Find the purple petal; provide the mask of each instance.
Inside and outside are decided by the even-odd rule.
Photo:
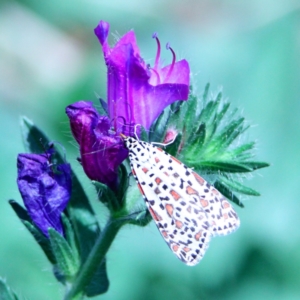
[[[190,70],[188,62],[185,60],[183,60],[176,62],[173,67],[172,73],[168,76],[168,80],[166,82],[165,79],[166,77],[169,72],[171,65],[166,66],[163,68],[159,70],[159,74],[161,83],[165,83],[184,84],[188,86],[189,86],[190,80]],[[156,80],[156,76],[152,75],[150,79],[150,83],[154,85],[155,85]],[[180,100],[184,100],[182,99],[177,99]]]
[[[128,156],[128,152],[119,136],[109,132],[111,121],[105,116],[100,116],[93,106],[91,102],[80,101],[71,105],[66,108],[66,112],[70,120],[72,132],[80,147],[81,162],[86,174],[90,179],[98,181],[108,185],[112,189],[116,189],[118,176],[117,170],[122,161]]]
[[[32,220],[43,233],[48,237],[48,228],[51,227],[63,235],[63,228],[61,222],[61,214],[65,208],[70,198],[71,192],[71,170],[69,164],[62,164],[56,167],[58,172],[53,172],[52,168],[49,165],[49,154],[19,154],[17,163],[18,171],[18,176],[17,183],[25,205]]]
[[[161,112],[169,105],[178,100],[187,100],[189,91],[189,78],[190,72],[188,63],[185,59],[162,68],[149,69],[141,57],[139,48],[138,48],[134,31],[130,31],[121,38],[115,46],[108,51],[104,43],[100,39],[107,67],[107,92],[109,117],[112,121],[114,128],[117,132],[121,131],[127,135],[134,135],[134,125],[139,124],[148,129]],[[108,29],[105,32],[105,42],[107,38]],[[99,39],[100,33],[96,33]]]
[[[97,26],[94,30],[95,35],[97,36],[102,46],[105,42],[106,44],[109,31],[110,26],[109,23],[101,20]]]

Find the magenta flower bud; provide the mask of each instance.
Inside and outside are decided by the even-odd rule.
[[[63,227],[61,221],[61,214],[65,208],[70,198],[72,186],[71,179],[71,169],[69,164],[61,164],[56,167],[50,164],[50,160],[51,154],[48,153],[44,154],[19,154],[17,160],[18,176],[17,181],[18,187],[29,215],[37,227],[48,237],[48,228],[53,228],[63,236]]]
[[[120,38],[114,47],[110,48],[107,42],[109,27],[109,23],[101,21],[94,31],[98,38],[102,47],[107,68],[107,81],[108,109],[109,117],[113,122],[114,129],[118,132],[122,132],[127,135],[134,135],[134,124],[142,125],[144,128],[149,129],[152,123],[167,106],[178,100],[188,100],[190,73],[188,61],[184,60],[176,62],[176,57],[172,47],[167,48],[171,51],[173,58],[171,64],[164,67],[160,66],[160,43],[155,33],[153,36],[157,42],[158,48],[154,65],[153,67],[149,67],[140,56],[140,51],[137,45],[136,39],[134,31],[130,31]],[[126,127],[124,133],[124,124]]]
[[[108,117],[104,116],[100,116],[90,101],[80,101],[66,107],[66,112],[69,118],[72,132],[74,137],[79,145],[80,149],[80,160],[87,176],[92,180],[98,181],[107,185],[114,190],[117,188],[117,183],[118,175],[117,170],[122,161],[128,156],[128,152],[118,134],[110,131],[110,121]]]

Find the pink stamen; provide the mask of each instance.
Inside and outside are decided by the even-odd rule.
[[[160,76],[158,72],[153,68],[149,68],[150,72],[151,71],[156,75],[157,81],[156,83],[157,85],[160,84],[161,80],[160,82]]]
[[[155,60],[154,69],[156,70],[158,67],[159,62],[160,58],[161,47],[160,42],[157,36],[157,35],[156,31],[154,34],[153,32],[152,38],[155,38],[157,43],[157,51]]]
[[[167,43],[166,48],[172,52],[172,56],[173,56],[171,65],[169,70],[164,80],[166,82],[169,78],[173,70],[176,60],[176,55],[173,49],[171,48],[169,43]]]

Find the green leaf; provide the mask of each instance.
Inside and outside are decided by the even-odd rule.
[[[168,106],[166,109],[164,109],[157,119],[151,126],[149,132],[149,142],[160,142],[163,140],[163,136],[165,132],[168,119],[169,119],[170,109]]]
[[[196,96],[190,95],[188,100],[185,105],[187,106],[186,112],[183,119],[182,117],[183,122],[184,121],[185,126],[185,131],[190,132],[192,131],[195,126],[195,120],[196,114],[198,110],[198,100]]]
[[[244,118],[240,118],[237,120],[233,121],[222,130],[220,134],[216,137],[215,136],[214,142],[211,143],[211,147],[218,150],[216,152],[222,150],[220,149],[225,149],[235,140],[237,136],[241,134],[243,127]]]
[[[236,192],[247,195],[256,196],[260,196],[260,194],[256,191],[253,189],[241,184],[242,183],[236,182],[238,181],[230,180],[228,179],[223,176],[220,176],[218,180],[225,186],[229,189]]]
[[[226,103],[222,105],[224,106],[223,107],[220,112],[216,114],[216,117],[214,121],[218,124],[220,123],[220,122],[224,117],[230,106],[230,103]]]
[[[70,221],[65,214],[62,214],[61,218],[62,220],[65,236],[66,239],[74,254],[77,258],[77,260],[79,260],[79,256],[78,249],[75,237],[75,234]]]
[[[247,161],[242,163],[249,168],[252,168],[250,169],[254,170],[267,167],[271,165],[270,164],[263,162]]]
[[[140,140],[144,141],[148,141],[149,137],[148,139],[148,134],[144,127],[142,126],[140,126],[141,133],[140,137],[141,136]]]
[[[199,127],[196,130],[196,132],[191,134],[190,139],[190,148],[191,150],[189,154],[191,156],[197,155],[198,156],[200,151],[203,150],[200,148],[202,148],[205,142],[206,134],[206,127],[205,123],[201,123]]]
[[[214,100],[209,101],[205,108],[202,111],[198,119],[199,121],[199,123],[207,123],[211,117],[216,111],[217,107],[218,107],[221,95],[222,94],[219,94],[217,100],[219,101],[212,101]]]
[[[210,87],[210,83],[207,83],[205,87],[204,92],[202,98],[203,103],[205,104],[207,100],[208,96],[208,94]]]
[[[99,109],[99,113],[100,115],[104,115],[108,116],[109,115],[107,102],[106,102],[101,98],[99,96],[98,100],[99,99],[101,106],[100,111]]]
[[[37,126],[33,124],[33,122],[24,116],[20,119],[21,131],[24,145],[26,152],[33,153],[40,153],[45,152],[44,144],[50,143],[47,137]]]
[[[203,170],[220,172],[239,173],[248,172],[252,171],[252,169],[243,163],[241,163],[230,161],[195,161],[191,160],[187,161],[189,165],[200,170]]]
[[[51,245],[49,239],[34,225],[32,220],[25,209],[19,204],[15,201],[13,200],[9,200],[9,203],[16,214],[38,243],[44,252],[49,261],[53,264],[55,264],[56,260],[54,255],[52,251]]]
[[[214,187],[222,194],[228,199],[233,202],[237,204],[239,206],[243,208],[244,206],[244,205],[236,195],[226,186],[219,181],[218,180],[214,183]]]
[[[85,193],[82,187],[75,174],[73,174],[72,181],[72,196],[67,208],[69,216],[72,221],[73,228],[80,248],[81,263],[85,261],[93,247],[100,232],[100,227],[91,206]],[[109,283],[106,271],[106,265],[105,260],[98,268],[90,284],[86,288],[86,292],[87,296],[95,296],[104,293],[108,290]]]
[[[72,171],[72,195],[67,208],[67,214],[72,224],[79,249],[81,262],[85,261],[91,250],[100,232],[100,227],[87,197],[76,175]],[[40,141],[42,139],[43,143],[49,143],[48,137],[29,120],[25,116],[21,120],[21,126],[24,143],[28,152],[45,152]],[[106,273],[106,265],[104,261],[98,268],[91,283],[91,287],[87,286],[86,291],[87,295],[96,295],[104,293],[107,291],[109,283]],[[63,161],[62,157],[57,152],[57,157],[58,161]],[[96,290],[94,282],[97,282],[97,288]]]
[[[249,142],[251,143],[247,143],[240,146],[232,150],[231,151],[231,156],[234,157],[239,157],[240,160],[240,156],[245,152],[253,149],[255,145],[255,143],[253,142]]]
[[[0,278],[0,300],[18,300],[18,297],[16,295],[6,283],[4,279]]]
[[[137,225],[143,227],[147,225],[151,222],[152,218],[150,213],[149,213],[148,209],[142,209],[142,210],[135,212],[132,213],[125,217],[129,218],[128,219],[128,223],[130,224]]]
[[[49,228],[48,232],[49,234],[49,238],[51,243],[53,254],[55,255],[58,267],[60,272],[66,280],[67,281],[71,281],[72,279],[76,274],[78,270],[79,266],[79,262],[77,257],[65,239],[56,231],[52,228]]]
[[[127,169],[124,164],[121,164],[119,167],[118,172],[119,176],[119,186],[117,192],[117,199],[122,199],[120,205],[122,207],[124,203],[125,195],[129,185],[129,175],[127,171]],[[120,200],[118,201],[119,202]]]

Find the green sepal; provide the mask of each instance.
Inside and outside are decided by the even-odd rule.
[[[74,231],[72,225],[70,221],[64,213],[63,215],[62,213],[61,218],[63,225],[65,238],[72,250],[75,256],[79,259],[79,255],[78,248],[76,240]]]
[[[237,196],[233,193],[231,189],[230,189],[225,185],[221,183],[221,182],[217,180],[214,184],[214,187],[222,194],[228,199],[230,200],[239,206],[243,208],[244,206],[244,205]]]
[[[55,256],[59,273],[61,273],[63,280],[63,282],[67,281],[71,281],[76,274],[78,270],[79,266],[79,261],[76,253],[74,253],[67,241],[56,231],[52,228],[48,229],[50,243],[51,243],[53,253]]]
[[[126,199],[126,195],[129,185],[129,178],[130,176],[128,172],[127,167],[123,164],[121,164],[118,169],[119,173],[117,174],[119,174],[118,179],[119,177],[119,183],[118,188],[116,192],[116,196],[118,200],[119,198],[118,202],[120,203],[120,207],[123,208],[126,203],[125,204]],[[128,168],[129,170],[129,167]]]
[[[72,225],[79,249],[81,263],[85,261],[100,233],[100,227],[94,212],[84,191],[76,175],[72,171],[72,195],[67,207],[67,212],[66,214]],[[31,121],[25,117],[21,117],[21,127],[24,144],[27,152],[40,153],[45,151],[41,141],[44,143],[49,143],[49,140],[45,134]],[[90,284],[86,288],[86,296],[94,296],[107,292],[109,284],[106,271],[106,265],[105,260],[98,268]],[[62,157],[57,150],[55,156],[60,163],[63,162]]]
[[[128,223],[130,224],[139,226],[144,227],[150,223],[152,219],[151,215],[147,207],[136,212],[133,212],[127,215],[126,218]]]
[[[4,279],[0,278],[0,300],[18,300],[19,298],[17,296],[6,283]]]
[[[37,242],[40,246],[48,259],[52,264],[56,264],[56,260],[54,254],[53,255],[51,244],[48,238],[41,232],[39,228],[34,225],[33,222],[26,209],[24,208],[14,200],[9,200],[9,203],[14,211],[21,221],[32,235]]]
[[[221,183],[225,186],[226,186],[233,191],[243,194],[253,196],[260,196],[260,193],[259,193],[253,189],[246,186],[236,181],[227,179],[227,178],[223,176],[219,176],[218,180]]]
[[[121,202],[120,204],[114,192],[106,185],[97,181],[92,181],[92,183],[95,187],[97,192],[98,198],[102,203],[106,205],[111,212],[118,211],[119,211],[121,207]]]

